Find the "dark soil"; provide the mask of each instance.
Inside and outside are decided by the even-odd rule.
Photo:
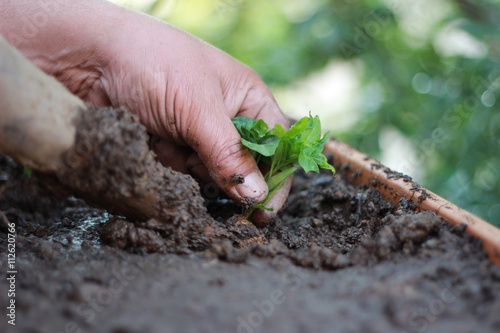
[[[327,172],[316,175],[297,173],[287,207],[275,223],[261,230],[236,214],[241,210],[224,198],[212,198],[205,203],[213,217],[203,230],[186,230],[185,233],[203,233],[191,239],[204,239],[203,244],[175,242],[171,239],[179,236],[154,219],[135,223],[88,206],[78,198],[50,199],[35,176],[29,179],[10,159],[0,157],[0,261],[2,269],[7,270],[7,223],[16,223],[16,326],[8,325],[5,313],[0,322],[0,332],[160,332],[397,332],[500,332],[500,267],[491,265],[483,251],[480,242],[428,212],[414,213],[409,202],[394,205],[383,200],[375,190],[347,184],[340,173],[334,179]],[[3,278],[0,283],[1,306],[6,313],[8,285]]]

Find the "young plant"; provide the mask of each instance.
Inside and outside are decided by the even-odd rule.
[[[279,123],[270,131],[265,121],[246,117],[237,117],[232,120],[241,137],[241,141],[249,150],[257,163],[263,162],[269,166],[269,171],[263,176],[269,188],[268,195],[265,200],[244,212],[245,216],[250,216],[255,209],[273,210],[265,206],[270,198],[283,186],[286,179],[300,166],[307,172],[312,171],[319,172],[319,168],[328,169],[335,173],[334,167],[327,163],[327,159],[322,153],[324,145],[328,138],[328,132],[321,138],[321,124],[318,116],[313,117],[310,115],[301,119],[287,131]]]
[[[23,167],[23,173],[29,178],[31,178],[33,175],[33,171],[32,169],[27,167]]]

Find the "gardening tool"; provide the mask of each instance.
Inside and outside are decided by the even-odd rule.
[[[4,38],[0,36],[0,143],[0,151],[11,156],[24,166],[44,172],[54,172],[64,163],[62,159],[63,153],[73,146],[76,130],[73,122],[79,110],[85,108],[84,102],[72,94],[60,83],[37,68],[8,43]]]

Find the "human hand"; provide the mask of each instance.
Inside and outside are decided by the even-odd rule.
[[[236,201],[245,204],[254,204],[265,199],[267,192],[267,186],[252,156],[240,142],[240,137],[230,119],[236,116],[246,116],[265,120],[271,127],[278,123],[285,124],[286,120],[269,90],[254,71],[223,52],[176,28],[146,16],[130,12],[126,25],[110,40],[117,41],[107,48],[109,62],[102,73],[100,89],[93,90],[87,96],[88,100],[99,105],[111,104],[115,106],[123,105],[139,115],[142,121],[157,137],[153,143],[161,161],[179,171],[187,172],[205,181],[213,181]],[[277,211],[285,203],[291,181],[267,204]],[[257,223],[264,224],[269,221],[274,213],[260,210],[252,217]]]
[[[50,26],[45,28],[50,37],[44,40],[44,33],[40,32],[39,38],[19,48],[41,68],[59,79],[74,93],[89,102],[103,106],[124,106],[140,116],[141,121],[155,137],[152,142],[161,162],[179,171],[189,173],[206,182],[213,181],[231,197],[238,202],[247,205],[261,202],[267,196],[267,186],[252,156],[240,142],[240,138],[231,121],[236,115],[262,119],[272,127],[278,123],[286,126],[286,120],[268,88],[253,70],[216,48],[179,29],[148,16],[103,1],[93,0],[82,3],[66,3],[72,10],[62,10],[60,15],[54,18],[56,27]],[[267,204],[273,211],[257,210],[253,216],[254,222],[262,225],[268,223],[285,202],[291,185],[291,178]],[[80,20],[85,22],[79,27]]]

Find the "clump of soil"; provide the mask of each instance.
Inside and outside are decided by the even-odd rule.
[[[205,212],[198,185],[191,177],[161,166],[148,145],[148,133],[137,116],[121,108],[97,108],[90,105],[87,110],[82,110],[76,122],[77,133],[73,149],[66,154],[67,168],[62,170],[58,176],[62,183],[69,186],[76,193],[98,207],[135,219],[158,218],[177,226],[190,219],[195,218],[202,220]]]
[[[48,196],[41,183],[36,177],[30,177],[26,171],[15,163],[12,159],[4,155],[0,155],[0,209],[13,222],[18,223],[33,222],[38,221],[38,224],[49,226],[60,218],[61,211],[70,204],[52,196]]]
[[[319,174],[306,174],[302,171],[298,171],[295,176],[293,187],[289,199],[287,208],[280,216],[280,222],[270,228],[273,237],[278,239],[290,248],[302,248],[308,246],[312,241],[317,245],[324,246],[336,251],[346,253],[353,249],[365,235],[374,235],[381,226],[381,220],[388,214],[396,210],[396,206],[382,199],[377,191],[364,187],[355,186],[346,182],[341,173],[334,179],[329,171],[323,171]]]
[[[126,217],[137,224],[118,219],[112,219],[108,227],[103,229],[103,239],[110,244],[123,248],[143,248],[149,251],[163,252],[168,251],[181,252],[188,248],[200,250],[206,248],[210,244],[210,239],[205,231],[212,219],[205,209],[198,185],[191,177],[162,166],[148,146],[149,137],[145,127],[140,123],[138,117],[122,108],[100,108],[89,105],[86,110],[81,110],[74,121],[77,129],[74,146],[63,158],[64,162],[56,174],[38,174],[44,186],[56,196],[63,197],[73,193],[95,207],[105,209],[109,212]]]
[[[169,329],[176,332],[208,331],[229,332],[309,331],[330,332],[497,332],[500,328],[500,269],[489,262],[480,241],[449,225],[429,212],[417,213],[405,202],[395,205],[382,199],[376,190],[347,183],[342,175],[297,173],[287,206],[273,225],[259,229],[238,215],[241,208],[220,197],[205,203],[213,217],[202,223],[204,230],[182,230],[179,237],[172,226],[154,219],[133,222],[88,206],[74,198],[30,206],[29,201],[47,200],[35,178],[28,178],[10,161],[3,160],[0,168],[4,179],[0,185],[0,208],[7,220],[16,222],[17,238],[17,329],[26,332],[164,332]],[[5,267],[7,238],[5,230],[0,229],[0,264]],[[210,239],[198,245],[195,239]]]

